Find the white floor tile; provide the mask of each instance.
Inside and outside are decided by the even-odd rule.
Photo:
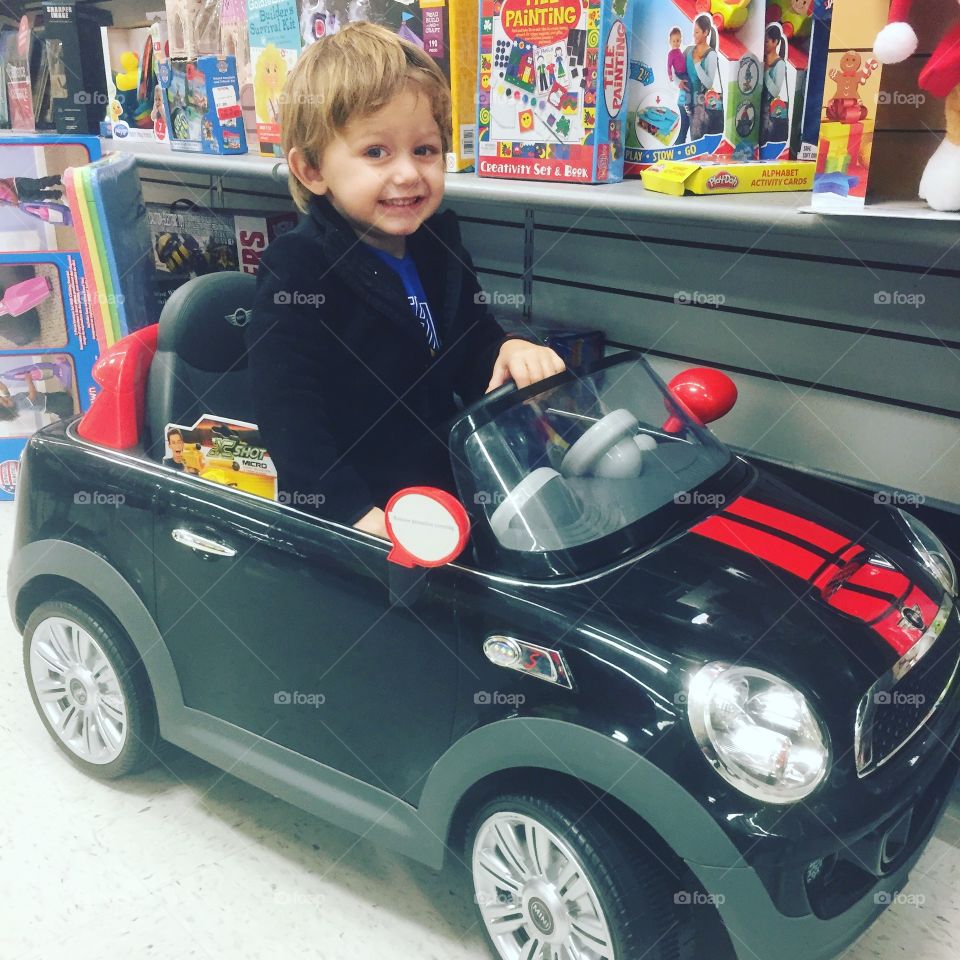
[[[373,957],[395,960],[490,960],[475,918],[468,878],[455,866],[438,874],[314,818],[182,752],[173,750],[166,766],[111,784],[95,782],[74,769],[60,754],[36,716],[22,677],[21,644],[6,611],[5,580],[12,535],[13,505],[0,503],[0,788],[0,954],[1,960],[44,960],[56,956],[93,960],[113,955],[129,960],[221,960],[338,960]],[[955,802],[899,900],[844,956],[846,960],[956,960],[960,946],[960,802]]]

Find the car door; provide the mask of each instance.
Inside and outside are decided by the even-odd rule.
[[[450,742],[459,668],[454,607],[456,570],[432,570],[415,600],[392,605],[389,585],[400,569],[385,559],[389,545],[349,529],[326,524],[293,509],[172,471],[156,502],[155,534],[157,622],[174,662],[186,705],[201,710],[406,799],[418,796],[422,777]]]

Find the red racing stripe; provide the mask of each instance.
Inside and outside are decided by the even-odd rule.
[[[739,523],[720,515],[715,515],[690,528],[693,532],[738,549],[800,577],[808,580],[824,561],[822,557],[797,545],[766,532]]]
[[[849,539],[819,524],[794,514],[745,497],[740,497],[725,508],[725,513],[738,515],[759,522],[806,541],[829,552],[834,553],[850,543]]]
[[[890,602],[894,602],[902,597],[910,586],[910,580],[900,572],[869,563],[864,565],[854,572],[850,578],[850,583],[886,593],[891,597]]]

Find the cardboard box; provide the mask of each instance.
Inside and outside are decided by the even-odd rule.
[[[627,31],[633,0],[525,0],[481,0],[478,117],[478,173],[482,176],[585,183],[619,181],[623,175],[623,145],[626,105],[628,40]]]
[[[14,398],[15,407],[6,405],[0,420],[0,500],[14,499],[18,477],[19,458],[29,436],[47,424],[87,409],[97,389],[91,372],[99,352],[87,296],[83,268],[79,255],[71,252],[0,253],[0,300],[10,312],[0,319],[0,394]],[[36,399],[29,403],[31,383]]]
[[[702,159],[698,161],[664,161],[646,168],[641,175],[646,189],[675,196],[749,193],[807,191],[812,188],[816,164],[812,162],[782,162],[760,161],[739,163],[720,160]]]
[[[712,0],[713,13],[701,12],[698,0],[636,0],[631,29],[625,175],[636,176],[648,165],[664,160],[687,160],[719,154],[740,162],[758,158],[762,84],[762,65],[765,8],[762,0],[734,7],[720,0]],[[718,30],[713,18],[729,15],[727,29]]]
[[[296,0],[248,0],[247,7],[257,134],[260,155],[282,157],[280,123],[281,96],[287,76],[299,57],[302,45]]]
[[[168,136],[172,150],[218,154],[245,154],[247,150],[234,57],[203,56],[195,59],[172,59],[159,65],[159,75]]]
[[[3,77],[6,99],[6,109],[9,127],[14,131],[31,132],[37,129],[36,113],[39,103],[35,103],[31,66],[36,41],[32,15],[25,14],[20,20],[17,28],[5,30],[0,36],[0,58],[2,58],[4,71]]]
[[[100,29],[112,22],[110,13],[91,6],[77,7],[75,0],[44,0],[45,23],[43,37],[49,67],[53,118],[56,130],[62,134],[96,134],[108,100]]]
[[[165,12],[147,13],[148,23],[128,28],[106,27],[101,29],[102,53],[108,99],[100,133],[106,137],[152,142],[164,138],[166,125],[161,98],[159,68],[165,58],[163,51],[166,35]]]
[[[761,160],[788,160],[799,156],[801,143],[813,16],[814,0],[767,0],[767,23],[764,41],[764,79],[761,98],[761,115],[759,156]]]

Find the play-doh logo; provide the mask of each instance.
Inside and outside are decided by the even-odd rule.
[[[739,179],[733,173],[726,171],[711,176],[706,182],[706,187],[708,190],[731,189],[737,188],[739,184]]]
[[[11,496],[15,494],[19,471],[19,460],[7,460],[0,463],[0,491]]]
[[[500,13],[501,23],[510,40],[522,40],[539,47],[547,46],[567,38],[569,31],[577,26],[582,12],[581,0],[504,0]]]
[[[604,60],[604,91],[607,110],[611,117],[617,116],[624,101],[627,81],[628,64],[626,31],[622,21],[616,20],[611,28],[606,41]]]

